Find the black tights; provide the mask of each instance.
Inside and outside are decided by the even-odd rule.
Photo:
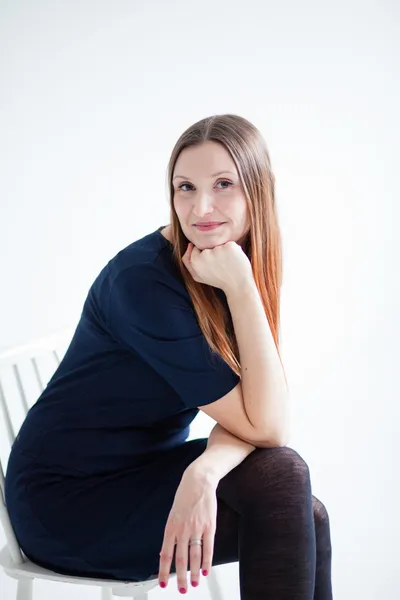
[[[309,467],[296,451],[288,447],[262,449],[258,448],[220,481],[217,490],[218,506],[213,565],[239,561],[240,593],[241,600],[332,600],[331,569],[331,544],[329,518],[325,506],[311,494]]]

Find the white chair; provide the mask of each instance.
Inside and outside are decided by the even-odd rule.
[[[16,600],[32,600],[33,582],[34,578],[73,584],[95,586],[99,587],[101,592],[101,600],[112,600],[113,596],[126,597],[138,600],[148,600],[148,592],[158,585],[158,579],[153,579],[141,582],[128,582],[72,576],[65,576],[43,568],[28,560],[18,545],[8,514],[4,498],[4,476],[10,448],[29,408],[37,398],[58,365],[67,348],[73,331],[68,330],[53,336],[41,339],[34,343],[5,351],[0,354],[0,418],[2,429],[0,437],[0,518],[6,537],[6,545],[0,552],[0,566],[8,576],[18,580]],[[212,600],[223,600],[223,598],[214,567],[203,583],[207,583]],[[171,574],[168,588],[175,583],[176,574]]]

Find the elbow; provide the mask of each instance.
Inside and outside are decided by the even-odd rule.
[[[259,442],[254,442],[255,447],[258,448],[265,448],[286,447],[289,442],[287,438],[282,438],[272,437],[267,439],[266,439]]]
[[[263,448],[267,448],[282,447],[287,446],[289,442],[290,435],[288,429],[283,431],[279,431],[269,432],[265,435],[260,436],[254,443],[255,447]]]
[[[264,435],[260,436],[260,443],[259,447],[267,448],[278,447],[283,447],[288,445],[290,440],[292,427],[292,422],[291,413],[288,409],[280,424],[273,428],[269,427],[266,432],[264,431]]]
[[[291,437],[292,423],[292,417],[291,412],[289,409],[289,400],[287,400],[285,404],[285,409],[279,417],[279,418],[269,420],[269,424],[264,423],[263,427],[254,428],[255,435],[253,445],[256,447],[264,448],[283,447],[287,446]],[[274,420],[275,422],[273,426],[270,425]]]

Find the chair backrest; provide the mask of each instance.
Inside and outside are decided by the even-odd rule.
[[[29,409],[37,399],[58,366],[68,346],[72,336],[73,330],[63,330],[55,335],[39,339],[32,343],[3,351],[0,355],[0,520],[4,530],[8,547],[12,558],[15,563],[21,563],[24,559],[13,531],[5,503],[4,492],[4,475],[6,471],[10,450],[20,427]]]

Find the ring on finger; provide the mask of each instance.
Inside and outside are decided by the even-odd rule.
[[[189,542],[189,546],[194,545],[202,545],[203,541],[201,538],[191,538]]]

